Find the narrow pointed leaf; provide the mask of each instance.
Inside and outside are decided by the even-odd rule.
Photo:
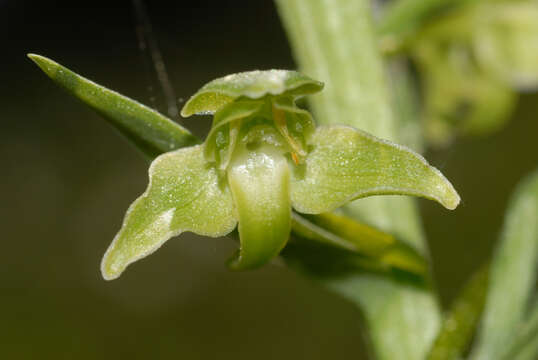
[[[538,356],[538,297],[535,297],[529,311],[529,315],[525,317],[524,323],[520,325],[518,330],[514,337],[515,339],[512,345],[503,358],[503,360],[535,360]]]
[[[295,71],[279,70],[268,70],[266,71],[253,71],[233,74],[213,80],[205,85],[187,101],[181,112],[182,116],[186,117],[195,114],[201,114],[214,113],[225,105],[241,97],[246,97],[252,99],[256,99],[261,98],[267,95],[286,95],[294,97],[298,97],[318,92],[323,88],[323,84]]]
[[[117,278],[129,264],[154,252],[167,240],[185,231],[191,231],[201,235],[217,237],[229,233],[236,226],[236,220],[233,214],[232,198],[228,188],[221,186],[215,169],[207,166],[203,156],[203,146],[199,145],[164,154],[153,161],[149,171],[150,182],[146,192],[129,207],[121,229],[106,252],[101,265],[103,277],[108,280]]]
[[[438,335],[427,358],[429,360],[456,360],[461,359],[473,337],[484,307],[488,282],[489,262],[480,268],[472,277],[466,285],[445,316]]]
[[[187,130],[161,114],[134,100],[128,98],[93,82],[75,73],[61,65],[45,57],[29,53],[29,58],[35,62],[50,78],[84,103],[99,113],[113,126],[147,156],[152,159],[162,153],[199,143],[198,139]]]
[[[241,149],[239,154],[235,155],[228,171],[228,180],[233,196],[239,222],[240,248],[238,256],[230,264],[233,269],[245,269],[258,267],[264,264],[279,253],[285,245],[289,237],[291,228],[291,208],[289,190],[289,166],[286,159],[279,150],[270,145],[265,145],[253,151]]]
[[[503,355],[515,340],[514,336],[519,325],[525,318],[526,314],[535,285],[538,260],[538,171],[534,173],[521,182],[512,198],[508,208],[500,242],[494,254],[492,261],[489,287],[487,297],[486,306],[477,345],[472,353],[471,360],[491,360],[502,359]]]
[[[458,205],[460,198],[448,180],[436,169],[428,164],[423,157],[409,149],[377,138],[352,128],[343,126],[327,126],[318,128],[311,139],[312,149],[303,165],[296,167],[292,178],[291,193],[293,206],[297,211],[305,213],[319,213],[329,211],[349,201],[366,196],[395,194],[420,196],[437,201],[448,209],[453,209]]]

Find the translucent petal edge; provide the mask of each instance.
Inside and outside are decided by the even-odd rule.
[[[285,80],[281,87],[275,89],[271,89],[234,91],[223,89],[217,89],[216,87],[221,85],[225,78],[229,76],[216,79],[206,84],[188,100],[181,111],[182,117],[188,117],[195,114],[212,114],[220,108],[242,96],[252,99],[258,99],[268,95],[282,95],[287,93],[291,96],[295,97],[299,97],[315,93],[320,91],[325,87],[323,83],[309,78],[301,74],[305,79],[298,81],[293,85],[287,84]],[[240,75],[246,73],[239,73],[231,75]],[[294,71],[289,71],[295,73]]]

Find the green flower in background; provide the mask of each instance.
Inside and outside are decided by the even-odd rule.
[[[474,44],[477,60],[484,69],[506,83],[519,89],[537,88],[538,82],[538,2],[534,0],[525,0],[523,1],[504,1],[483,4],[475,10],[477,27],[474,39]]]
[[[206,84],[188,101],[182,111],[183,117],[195,114],[214,114],[213,125],[204,143],[163,154],[155,159],[150,168],[148,189],[129,207],[121,229],[104,256],[101,269],[105,279],[116,279],[129,264],[155,251],[168,239],[185,231],[215,237],[226,235],[238,225],[240,249],[229,265],[234,269],[246,269],[261,266],[279,253],[286,244],[290,234],[292,208],[301,213],[315,214],[330,211],[354,199],[374,195],[403,194],[420,196],[438,201],[447,208],[454,209],[460,200],[454,188],[439,171],[428,164],[423,157],[404,147],[374,137],[361,131],[345,126],[315,126],[310,113],[295,106],[295,99],[320,91],[324,85],[294,71],[271,70],[248,72],[226,76]]]
[[[425,98],[426,135],[433,144],[444,145],[448,143],[458,134],[480,134],[492,132],[501,127],[514,109],[517,98],[516,89],[528,90],[538,86],[538,12],[538,3],[534,0],[522,1],[484,1],[461,8],[426,27],[411,44],[411,55],[420,69]]]

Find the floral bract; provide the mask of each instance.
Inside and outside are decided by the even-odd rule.
[[[213,237],[226,235],[238,226],[241,247],[229,265],[235,269],[247,269],[261,266],[278,254],[287,243],[291,229],[291,211],[314,214],[330,211],[348,202],[365,196],[391,194],[415,195],[435,200],[451,210],[459,204],[459,196],[444,176],[413,151],[346,126],[328,126],[316,127],[310,113],[295,106],[296,98],[322,90],[322,84],[294,71],[270,70],[234,74],[210,82],[188,101],[181,112],[185,115],[214,113],[213,124],[204,144],[181,149],[164,154],[155,159],[149,169],[149,187],[128,209],[122,227],[104,256],[101,269],[105,279],[116,279],[129,264],[155,251],[168,239],[185,231]]]

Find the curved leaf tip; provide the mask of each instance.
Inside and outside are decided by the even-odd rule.
[[[54,65],[57,64],[53,61],[43,56],[31,53],[28,53],[27,56],[29,58],[40,67],[43,71],[49,75],[50,75],[50,65]]]
[[[88,79],[81,76],[51,59],[35,54],[28,54],[28,56],[46,75],[70,94],[78,99],[97,112],[148,157],[152,159],[165,152],[199,143],[200,141],[186,129],[158,112],[136,101],[104,87]]]

